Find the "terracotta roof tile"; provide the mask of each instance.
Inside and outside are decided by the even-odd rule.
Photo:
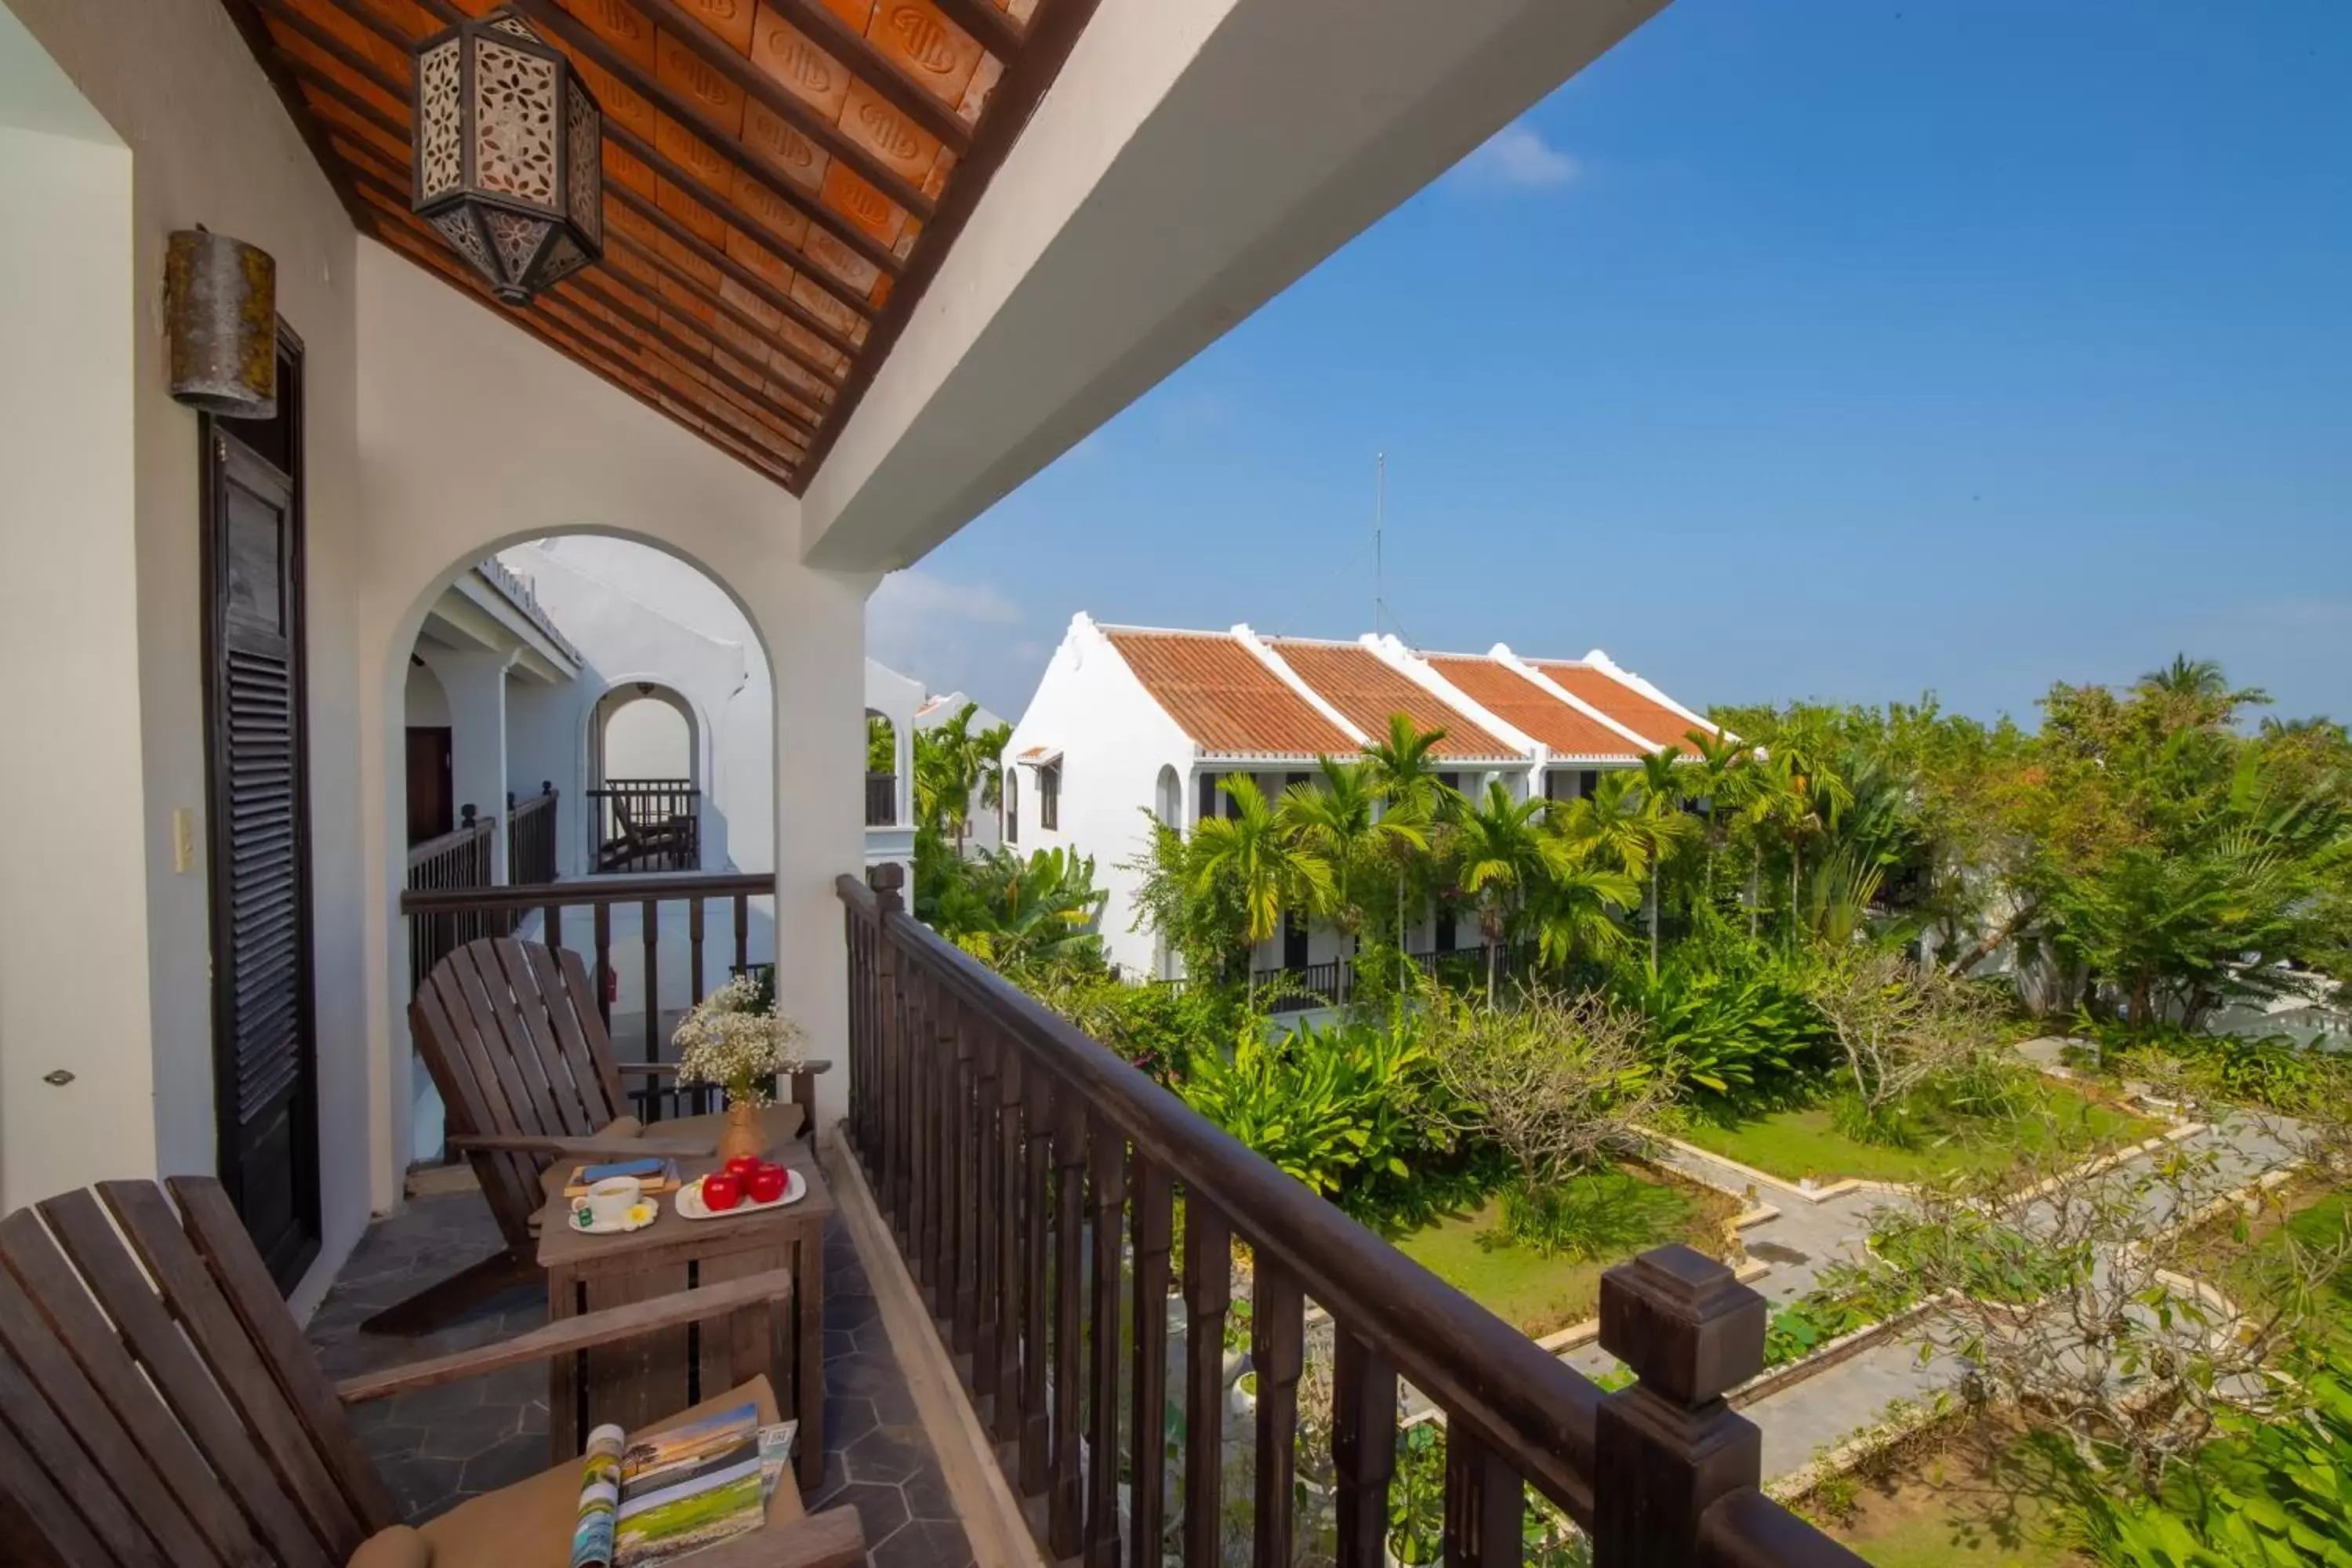
[[[1177,723],[1205,752],[1215,754],[1301,757],[1319,754],[1351,755],[1359,744],[1314,709],[1247,649],[1228,636],[1106,630],[1105,634],[1148,690]]]
[[[1503,665],[1483,657],[1424,656],[1431,668],[1473,701],[1558,755],[1580,757],[1637,758],[1642,750],[1621,735]]]
[[[1268,638],[1269,646],[1317,694],[1363,731],[1377,738],[1386,737],[1391,715],[1402,711],[1422,730],[1443,729],[1446,735],[1433,749],[1437,755],[1452,758],[1512,758],[1519,753],[1465,714],[1361,646]]]
[[[1580,663],[1529,661],[1541,674],[1575,697],[1661,746],[1677,745],[1686,752],[1692,749],[1686,735],[1694,727],[1713,735],[1716,727],[1703,722],[1696,723],[1598,668]]]

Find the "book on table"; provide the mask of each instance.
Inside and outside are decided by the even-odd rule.
[[[760,1424],[756,1406],[748,1402],[686,1425],[629,1438],[617,1426],[601,1426],[589,1434],[571,1568],[651,1568],[761,1526],[772,1490],[786,1476],[798,1423]]]
[[[574,1199],[586,1195],[592,1186],[601,1181],[615,1177],[629,1177],[638,1181],[641,1190],[649,1196],[675,1190],[681,1184],[678,1168],[675,1159],[648,1156],[637,1158],[577,1164],[567,1179],[562,1194]]]

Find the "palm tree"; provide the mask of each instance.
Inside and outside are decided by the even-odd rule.
[[[1406,814],[1381,812],[1384,795],[1370,762],[1347,763],[1318,755],[1322,784],[1302,783],[1286,789],[1277,814],[1300,846],[1322,858],[1332,872],[1330,896],[1322,912],[1344,935],[1358,936],[1366,913],[1355,892],[1355,879],[1372,858],[1391,852],[1427,848],[1426,836]],[[1339,966],[1339,1001],[1346,1002],[1346,965]]]
[[[984,805],[1001,805],[1003,748],[1010,738],[1011,726],[1001,723],[975,735],[970,729],[978,704],[967,703],[950,719],[915,737],[915,795],[918,820],[936,825],[954,838],[958,854],[962,856],[970,826],[971,798],[977,790]]]
[[[1759,787],[1748,810],[1748,820],[1775,826],[1786,841],[1790,856],[1789,906],[1791,942],[1798,924],[1799,890],[1805,842],[1835,828],[1844,809],[1853,804],[1853,792],[1843,774],[1831,761],[1832,738],[1811,726],[1792,731],[1773,742],[1766,767],[1769,782]]]
[[[1694,730],[1696,783],[1690,793],[1704,804],[1706,860],[1705,883],[1707,900],[1711,905],[1717,859],[1728,839],[1726,815],[1738,812],[1743,795],[1755,775],[1742,766],[1754,761],[1750,747],[1719,733],[1712,735]]]
[[[1546,963],[1562,967],[1580,955],[1607,956],[1622,950],[1627,938],[1614,915],[1640,899],[1639,884],[1625,873],[1592,862],[1589,855],[1570,850],[1569,867],[1552,868],[1529,896],[1527,917],[1537,931],[1539,953]]]
[[[1542,817],[1548,803],[1538,796],[1515,802],[1507,785],[1499,780],[1490,783],[1485,802],[1466,805],[1450,828],[1449,846],[1462,890],[1477,896],[1480,925],[1487,948],[1486,994],[1490,1005],[1495,998],[1500,947],[1519,919],[1529,895],[1552,879],[1580,868],[1575,853],[1559,835],[1545,829]]]
[[[1649,836],[1647,916],[1650,978],[1656,979],[1659,963],[1660,879],[1662,863],[1696,831],[1696,823],[1684,812],[1683,779],[1678,775],[1681,750],[1672,745],[1643,757],[1640,796],[1636,808],[1637,819]]]
[[[1464,803],[1460,795],[1441,781],[1434,764],[1434,747],[1447,736],[1444,729],[1420,730],[1407,714],[1391,713],[1385,739],[1364,745],[1363,754],[1371,782],[1383,798],[1383,819],[1397,819],[1424,835],[1459,813]],[[1395,936],[1402,963],[1405,937],[1405,907],[1408,883],[1417,853],[1407,839],[1398,838],[1387,847],[1395,867]]]
[[[1325,905],[1330,897],[1330,868],[1318,853],[1302,846],[1255,781],[1246,775],[1230,774],[1220,779],[1218,787],[1234,804],[1235,816],[1204,818],[1194,830],[1193,896],[1205,897],[1222,879],[1236,889],[1244,913],[1243,940],[1250,949],[1271,938],[1278,929],[1285,905]],[[1254,995],[1254,962],[1249,984]]]

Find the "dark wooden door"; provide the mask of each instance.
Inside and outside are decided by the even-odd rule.
[[[206,421],[205,535],[213,1003],[218,1174],[280,1287],[290,1289],[319,1251],[320,1220],[304,664],[299,355],[280,352],[281,416],[274,422]]]
[[[447,726],[411,726],[406,729],[406,784],[408,839],[411,846],[454,832],[455,814],[452,764],[452,729]]]

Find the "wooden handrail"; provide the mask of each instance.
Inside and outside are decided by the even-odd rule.
[[[1598,1387],[1488,1312],[1463,1310],[1468,1299],[1156,1084],[1149,1077],[911,917],[887,921],[889,938],[935,971],[961,1002],[992,1019],[1186,1190],[1203,1197],[1299,1278],[1307,1295],[1394,1355],[1400,1373],[1581,1522],[1590,1522]],[[874,892],[845,874],[836,883],[841,899],[866,919],[878,919]]]
[[[1722,1395],[1761,1366],[1767,1303],[1718,1262],[1684,1247],[1661,1247],[1607,1271],[1601,1282],[1601,1343],[1637,1374],[1633,1386],[1605,1396],[1597,1386],[1249,1149],[1121,1058],[905,912],[896,865],[840,879],[851,984],[848,1138],[977,1405],[984,1396],[998,1454],[1053,1557],[1160,1562],[1177,1467],[1163,1448],[1176,1194],[1182,1194],[1181,1516],[1185,1568],[1210,1568],[1232,1554],[1223,1479],[1224,1349],[1234,1301],[1232,1243],[1249,1248],[1249,1348],[1256,1383],[1252,1555],[1260,1563],[1290,1559],[1307,1300],[1330,1314],[1332,1499],[1339,1563],[1372,1568],[1385,1560],[1401,1379],[1430,1399],[1445,1416],[1444,1559],[1479,1568],[1520,1562],[1527,1487],[1549,1499],[1591,1536],[1596,1568],[1689,1568],[1719,1562],[1751,1568],[1857,1568],[1861,1560],[1757,1493],[1761,1435]]]
[[[483,817],[450,832],[413,845],[408,848],[408,865],[412,869],[440,856],[488,837],[494,833],[496,825],[492,818]]]
[[[556,905],[570,907],[625,904],[682,899],[708,899],[773,895],[777,889],[773,873],[710,872],[669,874],[618,874],[565,879],[553,884],[404,892],[400,904],[404,914],[465,912],[476,910],[531,910]]]

